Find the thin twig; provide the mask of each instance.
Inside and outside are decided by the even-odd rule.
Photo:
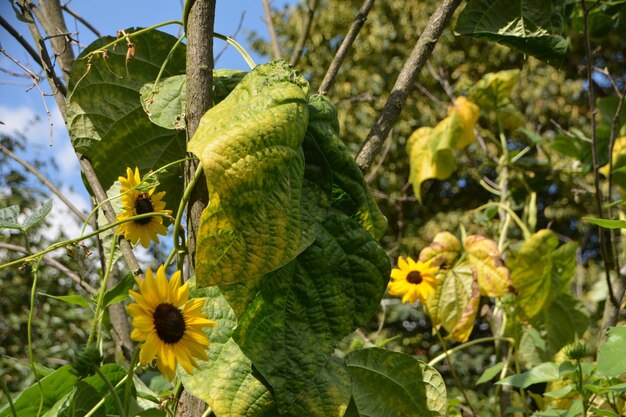
[[[96,294],[96,289],[86,282],[77,274],[73,271],[68,268],[64,265],[56,260],[47,256],[44,256],[42,262],[54,268],[71,279],[77,284],[81,286],[84,289],[90,294]],[[0,248],[17,252],[25,254],[28,254],[28,250],[24,247],[17,245],[9,244],[11,243],[0,242]]]
[[[588,101],[591,119],[592,149],[592,157],[594,174],[595,200],[597,213],[599,218],[605,218],[603,207],[603,197],[599,177],[599,162],[597,138],[596,110],[595,103],[592,60],[593,56],[591,48],[589,32],[589,14],[600,2],[595,2],[588,8],[585,0],[581,0],[583,12],[583,34],[586,59],[586,72],[588,87]],[[607,247],[612,245],[610,233],[607,240],[607,235],[602,227],[598,227],[599,241],[600,248],[604,266],[605,278],[607,283],[610,301],[616,309],[619,308],[620,304],[613,291],[610,275],[611,267],[616,264],[607,251]]]
[[[391,148],[393,141],[389,139],[392,137],[393,131],[390,131],[390,133],[388,136],[386,145],[382,155],[377,164],[366,177],[366,183],[371,183],[371,182],[374,178],[376,174],[382,166]]]
[[[374,4],[374,0],[365,0],[360,9],[346,36],[342,42],[329,67],[318,90],[319,95],[326,95],[331,87],[338,72],[348,52],[359,33],[366,20],[370,10]]]
[[[312,4],[308,7],[308,11],[306,20],[302,31],[295,47],[290,58],[290,63],[292,66],[296,66],[300,59],[302,55],[307,39],[308,39],[314,17],[318,4],[318,0],[312,0]]]
[[[65,4],[61,6],[61,8],[72,16],[77,20],[80,22],[93,33],[98,37],[102,37],[101,33],[90,23],[85,19],[77,13],[66,4]]]
[[[83,223],[87,220],[87,216],[82,212],[65,197],[61,191],[44,176],[41,172],[7,148],[0,143],[0,151],[24,167],[25,169],[33,174],[61,200]]]
[[[43,68],[44,66],[41,59],[36,51],[27,40],[0,15],[0,26],[2,26],[25,50],[38,65]]]
[[[239,22],[237,27],[234,33],[228,37],[232,38],[236,38],[242,27],[245,17],[246,12],[244,11],[243,11],[240,16]],[[226,51],[230,45],[227,41],[220,51],[215,57],[214,61],[217,62]]]
[[[450,20],[454,12],[460,4],[462,0],[443,0],[438,4],[437,8],[431,16],[425,28],[400,73],[380,116],[371,130],[356,158],[357,163],[363,172],[368,170],[379,151],[385,138],[398,118],[406,102],[407,97],[412,90],[421,70],[434,49],[437,41]]]
[[[273,23],[272,16],[271,8],[268,0],[262,0],[265,15],[265,19],[268,30],[270,36],[272,55],[274,60],[281,59],[281,54],[274,25]]]

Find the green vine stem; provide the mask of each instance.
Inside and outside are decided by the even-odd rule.
[[[68,245],[77,243],[88,238],[92,237],[126,222],[149,218],[157,216],[171,219],[171,215],[164,213],[155,212],[151,213],[147,213],[122,219],[104,226],[99,229],[80,237],[53,244],[44,250],[35,254],[31,255],[0,265],[0,270],[15,265],[31,261],[57,249],[64,247]]]
[[[172,47],[169,52],[162,64],[158,74],[154,82],[151,93],[150,93],[149,97],[153,96],[156,90],[158,82],[159,82],[167,64],[168,63],[177,47],[181,44],[183,39],[184,39],[184,35],[177,39],[177,40]]]
[[[15,408],[10,392],[6,383],[4,380],[4,378],[0,378],[0,388],[4,394],[8,401],[13,417],[19,417]]]
[[[32,323],[34,316],[37,283],[38,279],[38,272],[39,265],[42,259],[42,256],[38,256],[32,268],[32,274],[33,280],[30,297],[30,305],[27,326],[27,340],[28,344],[29,360],[33,373],[35,379],[40,391],[40,400],[38,410],[36,416],[39,417],[42,411],[45,393],[36,368],[32,342]]]
[[[451,355],[468,347],[478,344],[491,341],[505,341],[511,344],[515,344],[515,339],[509,337],[497,336],[491,336],[472,340],[445,351],[443,353],[432,359],[428,363],[429,366],[434,366]]]
[[[518,226],[524,235],[524,239],[528,239],[531,235],[531,233],[527,227],[515,212],[507,205],[503,205],[499,202],[489,202],[474,209],[473,211],[476,212],[486,209],[490,207],[495,207],[500,208],[507,212],[510,216],[515,222]]]
[[[187,186],[181,199],[174,223],[173,231],[174,249],[167,258],[165,265],[169,265],[175,255],[185,254],[186,250],[181,242],[180,235],[181,225],[184,208],[189,200],[192,192],[197,182],[201,177],[203,173],[202,166],[199,164],[193,177]],[[178,270],[182,270],[182,257],[178,255],[177,262],[177,266]]]
[[[114,255],[116,246],[115,237],[114,235],[112,239],[107,266],[101,285],[100,291],[98,297],[94,314],[94,318],[91,331],[88,338],[87,342],[86,347],[89,348],[93,340],[94,334],[98,333],[98,325],[100,322],[100,317],[102,313],[105,295],[107,291],[107,287],[108,281],[113,264],[115,259]],[[98,336],[98,341],[100,338]]]
[[[103,404],[104,406],[105,400],[106,402],[106,397],[102,397],[99,402],[95,404],[93,408],[88,412],[83,416],[85,417],[92,417]],[[127,381],[128,375],[124,375],[120,381],[115,385],[115,388],[117,388]]]
[[[237,42],[232,38],[213,31],[213,36],[218,39],[224,40],[225,41],[236,49],[246,62],[251,69],[257,66],[254,61],[243,47]]]
[[[124,394],[124,399],[123,404],[124,408],[124,412],[128,415],[129,411],[131,394],[132,394],[132,383],[133,377],[137,363],[139,358],[140,350],[139,346],[137,346],[134,351],[128,370],[126,378],[126,382]]]
[[[127,415],[126,411],[122,404],[121,400],[115,388],[111,382],[101,370],[98,366],[95,369],[96,372],[104,382],[111,393],[116,403],[119,412],[121,417],[126,417]]]

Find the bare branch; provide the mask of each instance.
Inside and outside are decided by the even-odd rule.
[[[48,36],[44,40],[49,38],[63,77],[66,83],[68,82],[71,69],[75,59],[74,52],[72,48],[72,40],[70,36],[56,36],[68,33],[63,17],[59,0],[38,0],[39,8],[35,7],[31,2],[31,8]]]
[[[319,95],[326,95],[331,87],[338,72],[349,50],[365,22],[370,10],[374,3],[374,0],[365,0],[346,36],[342,42],[329,67],[318,90]]]
[[[102,37],[101,33],[90,23],[67,5],[68,4],[65,4],[61,6],[61,8],[81,23],[93,33],[98,37]]]
[[[12,27],[8,21],[6,21],[0,14],[0,26],[1,26],[18,41],[18,42],[38,65],[43,68],[44,66],[37,52],[31,45],[16,29]]]
[[[312,0],[312,4],[309,6],[306,20],[302,31],[295,47],[290,58],[290,64],[295,67],[299,61],[301,57],[307,40],[310,32],[313,20],[318,4],[318,0]]]
[[[90,294],[94,294],[98,291],[90,285],[90,284],[86,282],[77,274],[58,261],[47,255],[43,257],[42,262],[56,269],[71,279],[77,284],[81,286],[84,289]],[[25,254],[29,254],[28,250],[24,247],[3,242],[0,242],[0,248]]]
[[[274,60],[281,59],[281,54],[274,25],[272,19],[272,15],[270,6],[268,0],[262,0],[265,14],[265,19],[270,37],[271,42],[272,54]]]
[[[373,126],[356,158],[356,162],[363,171],[368,170],[379,151],[386,137],[399,116],[406,102],[407,97],[412,90],[421,70],[434,49],[437,41],[450,20],[462,0],[442,0],[430,18],[416,45],[401,71],[391,92],[390,96],[374,126]]]

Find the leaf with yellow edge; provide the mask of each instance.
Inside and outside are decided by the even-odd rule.
[[[479,113],[479,107],[463,97],[459,97],[454,105],[450,107],[447,117],[440,122],[436,127],[422,127],[413,132],[407,143],[407,151],[410,162],[410,175],[409,179],[413,186],[417,199],[421,204],[421,184],[428,179],[445,179],[449,177],[456,167],[453,151],[463,149],[475,140],[474,129]]]
[[[461,251],[461,245],[456,236],[449,232],[439,232],[434,238],[431,244],[420,252],[419,261],[422,262],[432,261],[434,266],[445,269],[451,267],[459,256]]]
[[[616,139],[614,145],[612,155],[612,170],[613,168],[612,179],[613,183],[619,186],[623,193],[626,189],[626,174],[622,168],[626,166],[626,136],[623,136]],[[600,168],[599,172],[608,178],[609,176],[609,163]]]
[[[489,297],[501,297],[509,292],[509,288],[512,284],[509,275],[509,271],[502,261],[496,242],[479,235],[472,235],[465,238],[464,247],[466,252],[467,260],[476,274],[480,294]]]
[[[459,342],[465,342],[469,337],[474,325],[474,320],[478,309],[480,296],[475,273],[468,261],[463,263],[438,275],[441,280],[436,289],[435,295],[428,300],[427,305],[432,322],[437,326],[441,326],[450,334],[447,336]]]
[[[510,103],[509,96],[513,88],[518,83],[520,72],[518,69],[511,69],[487,74],[472,87],[468,93],[468,98],[482,108],[488,110],[499,111]]]

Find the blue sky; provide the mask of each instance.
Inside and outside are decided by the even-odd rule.
[[[19,155],[26,159],[51,156],[60,168],[52,174],[64,193],[72,197],[79,207],[87,209],[88,201],[80,176],[79,166],[70,143],[68,135],[53,98],[47,97],[46,102],[52,114],[53,128],[51,145],[50,128],[40,92],[26,79],[12,77],[2,72],[0,76],[0,120],[6,124],[0,126],[0,133],[13,135],[17,132],[22,132],[27,143],[27,151]],[[118,30],[133,27],[147,27],[164,21],[181,19],[183,2],[176,0],[109,0],[105,1],[73,0],[68,5],[93,25],[104,35],[114,35]],[[254,31],[267,38],[267,33],[261,0],[217,0],[215,31],[233,37],[243,45],[257,63],[266,62],[268,58],[254,54],[247,43],[247,32]],[[0,28],[0,44],[13,57],[30,68],[41,74],[40,70],[18,44],[4,29]],[[247,65],[232,47],[224,53],[216,64],[217,68],[248,69]],[[31,36],[25,24],[17,20],[9,2],[5,0],[0,0],[0,14],[29,40]],[[78,28],[80,45],[86,46],[94,40],[96,36],[70,16],[66,15],[68,30],[74,33]],[[62,203],[56,202],[51,216],[62,228],[64,217]],[[16,72],[24,72],[4,55],[0,55],[0,68]],[[271,0],[272,6],[277,8],[296,3],[296,0]],[[176,35],[179,26],[174,25],[159,29]],[[215,40],[215,52],[219,52],[225,44],[221,41]],[[45,93],[50,91],[46,82],[42,82],[41,86]],[[237,34],[240,23],[242,27]]]

